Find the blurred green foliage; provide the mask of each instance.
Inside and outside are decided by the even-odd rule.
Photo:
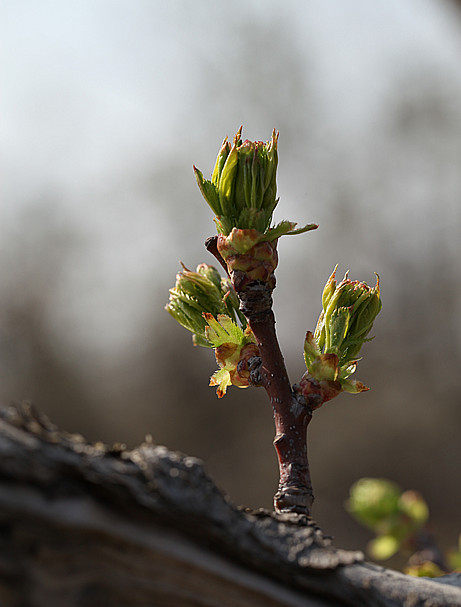
[[[368,552],[373,559],[386,560],[399,553],[409,559],[404,573],[416,576],[437,577],[446,573],[450,570],[461,570],[461,535],[458,548],[450,550],[445,557],[441,555],[428,529],[429,509],[424,499],[417,491],[411,490],[404,491],[395,483],[389,480],[380,478],[362,478],[351,487],[349,498],[346,503],[346,509],[354,518],[374,532],[376,536],[368,545]]]

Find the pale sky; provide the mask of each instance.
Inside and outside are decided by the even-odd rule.
[[[309,0],[239,0],[231,3],[173,1],[69,0],[4,0],[1,7],[2,86],[1,103],[2,163],[4,176],[0,232],[2,247],[8,249],[11,239],[27,241],[36,226],[26,210],[35,209],[35,217],[52,213],[55,223],[74,227],[85,243],[56,286],[56,307],[50,314],[50,331],[84,345],[95,340],[99,347],[119,348],[136,337],[151,313],[152,300],[166,299],[167,274],[173,284],[178,258],[192,257],[191,266],[200,261],[202,242],[213,228],[207,207],[201,203],[190,168],[193,163],[210,172],[222,138],[244,123],[246,137],[267,140],[273,127],[282,128],[281,136],[280,195],[286,199],[287,218],[302,221],[324,220],[323,196],[328,196],[329,183],[320,171],[331,171],[336,153],[339,162],[350,163],[349,173],[360,181],[364,140],[369,142],[379,110],[395,95],[395,72],[440,75],[455,101],[461,98],[461,27],[456,15],[437,0],[373,0]],[[307,90],[315,108],[315,117],[291,112],[289,100],[277,102],[279,81],[264,82],[265,94],[255,93],[262,110],[237,85],[246,61],[234,61],[247,36],[263,31],[259,55],[246,58],[253,78],[265,74],[278,58],[277,37],[285,36],[297,50],[299,85]],[[165,191],[149,181],[149,174],[169,165],[176,155],[179,163],[169,185],[190,209],[179,229],[184,251],[165,254],[165,242],[178,242],[179,208],[165,207]],[[307,157],[294,137],[307,117],[312,140],[306,140]],[[308,212],[298,205],[309,196],[319,200]],[[275,76],[289,77],[290,65],[275,68]],[[11,254],[1,265],[5,277],[11,267]],[[5,278],[6,289],[22,277]],[[315,167],[304,170],[310,154]],[[367,279],[374,277],[370,266]]]

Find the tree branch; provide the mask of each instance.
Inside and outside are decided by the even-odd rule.
[[[272,293],[276,283],[274,272],[278,262],[277,241],[257,243],[244,254],[240,254],[221,236],[208,239],[205,246],[221,263],[226,265],[228,274],[240,301],[240,310],[245,316],[256,339],[262,363],[258,377],[267,393],[273,409],[276,432],[274,442],[279,464],[279,486],[274,498],[274,509],[279,512],[293,512],[310,515],[314,497],[309,469],[307,443],[307,427],[312,417],[312,413],[305,400],[298,400],[292,389],[275,330],[275,318],[272,308],[273,302]]]
[[[274,441],[279,463],[279,485],[278,490],[274,497],[274,508],[280,512],[287,511],[310,514],[314,498],[309,468],[306,436],[307,428],[312,416],[308,409],[299,403],[292,391],[284,361],[275,332],[275,320],[273,312],[269,310],[263,321],[250,321],[251,328],[257,340],[262,361],[261,370],[261,378],[273,408],[276,433]]]
[[[200,461],[147,442],[132,450],[87,443],[82,437],[62,432],[29,404],[0,409],[0,603],[6,607],[72,607],[170,605],[177,607],[323,607],[343,605],[381,607],[411,604],[417,607],[461,607],[461,576],[446,576],[444,584],[402,575],[362,562],[362,553],[335,549],[313,521],[303,516],[236,509],[205,474]]]

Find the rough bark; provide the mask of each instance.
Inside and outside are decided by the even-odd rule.
[[[334,606],[461,606],[461,575],[446,576],[439,581],[412,578],[364,562],[362,553],[336,549],[313,521],[304,515],[271,513],[236,508],[216,487],[198,460],[146,442],[133,450],[88,443],[80,436],[64,434],[28,404],[1,409],[0,414],[0,605],[7,607],[169,606],[182,607]]]

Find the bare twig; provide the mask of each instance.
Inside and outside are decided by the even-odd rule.
[[[309,410],[298,402],[291,388],[283,357],[277,339],[275,329],[275,319],[272,310],[268,310],[264,320],[249,320],[252,331],[256,337],[262,361],[261,372],[261,378],[273,408],[276,433],[274,444],[278,456],[280,477],[278,490],[274,498],[274,506],[277,511],[289,511],[310,514],[314,497],[309,469],[306,436],[307,428],[312,416]]]
[[[278,490],[274,497],[274,507],[277,512],[296,512],[310,515],[314,497],[309,469],[307,446],[307,427],[312,417],[311,411],[304,400],[298,399],[292,389],[276,334],[272,294],[275,284],[274,270],[277,264],[276,241],[267,248],[272,252],[272,262],[268,262],[267,254],[260,263],[256,256],[248,252],[246,257],[252,259],[249,272],[235,268],[235,261],[240,255],[231,256],[233,266],[226,263],[221,255],[219,238],[209,238],[204,246],[214,255],[221,265],[225,264],[227,273],[240,300],[240,310],[245,316],[256,339],[262,362],[258,377],[267,393],[273,409],[276,432],[274,443],[278,458],[280,478]],[[261,280],[252,279],[250,273],[257,271],[258,262],[264,266]]]

